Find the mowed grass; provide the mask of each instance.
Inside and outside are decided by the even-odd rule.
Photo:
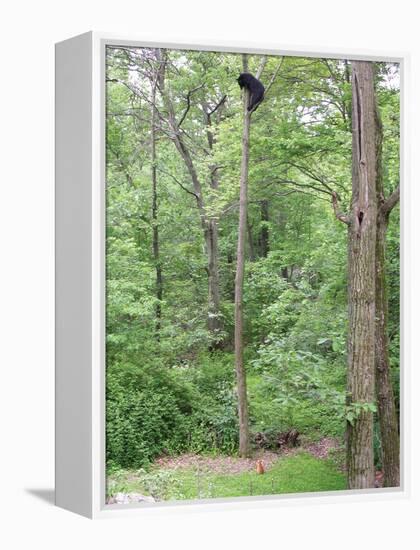
[[[319,459],[305,452],[301,452],[295,455],[281,458],[263,475],[259,475],[255,472],[247,472],[232,474],[219,474],[188,469],[169,470],[155,469],[147,474],[141,472],[125,471],[121,470],[108,477],[108,489],[110,493],[123,492],[134,492],[152,496],[157,500],[180,500],[264,495],[342,490],[346,488],[346,482],[345,475],[336,468],[332,461]]]

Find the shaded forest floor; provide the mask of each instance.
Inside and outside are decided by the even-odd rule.
[[[280,453],[264,450],[257,451],[252,458],[246,459],[229,456],[207,456],[186,454],[175,457],[163,457],[155,461],[149,471],[141,470],[118,470],[108,476],[108,503],[122,503],[149,500],[159,501],[166,500],[181,500],[283,494],[291,493],[342,490],[346,488],[346,481],[339,456],[339,446],[335,439],[323,438],[318,442],[291,449],[285,449]],[[256,462],[259,458],[265,466],[265,473],[261,475],[256,474]]]
[[[281,452],[277,452],[266,450],[259,450],[254,452],[252,458],[243,458],[232,456],[219,455],[215,457],[199,455],[190,453],[174,457],[161,457],[155,461],[155,466],[164,469],[173,470],[194,468],[206,472],[210,472],[224,474],[235,474],[250,471],[255,471],[256,467],[256,461],[261,460],[267,473],[278,461],[280,456],[294,456],[304,450],[316,458],[327,458],[331,451],[336,451],[339,447],[338,441],[333,438],[322,438],[319,442],[309,443],[293,448],[284,447]]]

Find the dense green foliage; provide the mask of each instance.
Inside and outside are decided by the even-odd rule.
[[[233,354],[233,307],[242,117],[240,91],[235,79],[241,71],[241,56],[225,53],[166,51],[164,85],[157,95],[158,123],[156,130],[157,221],[152,218],[153,189],[151,181],[151,84],[159,66],[155,50],[108,49],[107,120],[107,459],[109,467],[146,468],[158,455],[189,452],[233,454],[238,446],[238,427]],[[280,59],[268,56],[261,79],[266,86],[276,74],[263,103],[253,115],[251,137],[249,216],[245,290],[245,351],[252,434],[296,429],[308,439],[330,436],[344,440],[347,296],[346,283],[346,227],[335,219],[331,204],[331,191],[338,192],[342,209],[347,209],[351,187],[351,133],[350,88],[347,63],[335,60],[291,58]],[[219,351],[208,350],[214,337],[207,329],[208,301],[208,261],[200,212],[189,172],[174,142],[165,95],[169,98],[199,178],[206,216],[217,219],[222,331],[218,334]],[[398,66],[378,64],[377,90],[384,127],[384,184],[387,191],[394,187],[399,171]],[[280,492],[344,488],[341,474],[332,474],[303,454],[295,465],[282,462],[278,467]],[[393,214],[388,234],[387,268],[390,304],[389,322],[393,376],[397,394],[399,374],[399,230],[397,214]],[[163,272],[160,329],[156,330],[156,271],[158,262]],[[153,226],[159,229],[159,259],[153,253]],[[226,481],[225,495],[246,494]],[[224,97],[208,125],[202,109],[214,109]],[[254,73],[260,62],[259,56],[249,56],[250,71]],[[186,478],[182,499],[195,497]],[[297,477],[286,471],[289,466],[302,473]],[[217,187],[211,178],[217,165]],[[317,483],[324,475],[332,478]]]

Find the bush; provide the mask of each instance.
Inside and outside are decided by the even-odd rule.
[[[212,396],[206,396],[202,394],[199,402],[197,401],[195,409],[190,419],[189,444],[190,450],[194,452],[213,452],[232,453],[238,448],[238,431],[239,433],[237,410],[237,399],[235,393],[230,388],[221,388],[216,398]]]
[[[320,435],[339,436],[344,433],[345,393],[341,370],[338,365],[326,360],[323,356],[306,351],[298,351],[287,349],[283,339],[269,339],[260,347],[257,358],[252,362],[256,375],[249,377],[251,422],[255,431],[285,431],[294,429],[314,439]]]
[[[146,466],[158,456],[164,454],[178,454],[185,451],[198,452],[234,452],[238,445],[237,397],[233,386],[234,372],[231,355],[214,353],[200,355],[195,364],[175,366],[171,368],[150,364],[139,367],[132,365],[114,365],[107,369],[106,445],[108,467],[138,468]]]
[[[107,456],[109,460],[118,464],[123,467],[140,467],[146,465],[156,456],[164,451],[168,441],[173,439],[174,432],[179,431],[182,425],[182,416],[172,396],[155,395],[147,392],[128,393],[117,402],[109,398],[107,409]]]
[[[106,436],[107,458],[109,464],[114,464],[124,467],[132,467],[137,468],[146,465],[157,456],[166,451],[174,452],[185,448],[186,436],[186,427],[185,416],[181,410],[185,403],[181,403],[175,394],[162,387],[158,391],[152,386],[136,387],[131,383],[122,384],[118,378],[108,372],[107,379]]]

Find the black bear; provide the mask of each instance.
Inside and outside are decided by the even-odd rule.
[[[264,93],[265,89],[262,83],[250,73],[241,73],[237,80],[239,85],[241,89],[245,87],[245,88],[249,90],[250,98],[249,97],[248,111],[252,111],[264,98]]]

